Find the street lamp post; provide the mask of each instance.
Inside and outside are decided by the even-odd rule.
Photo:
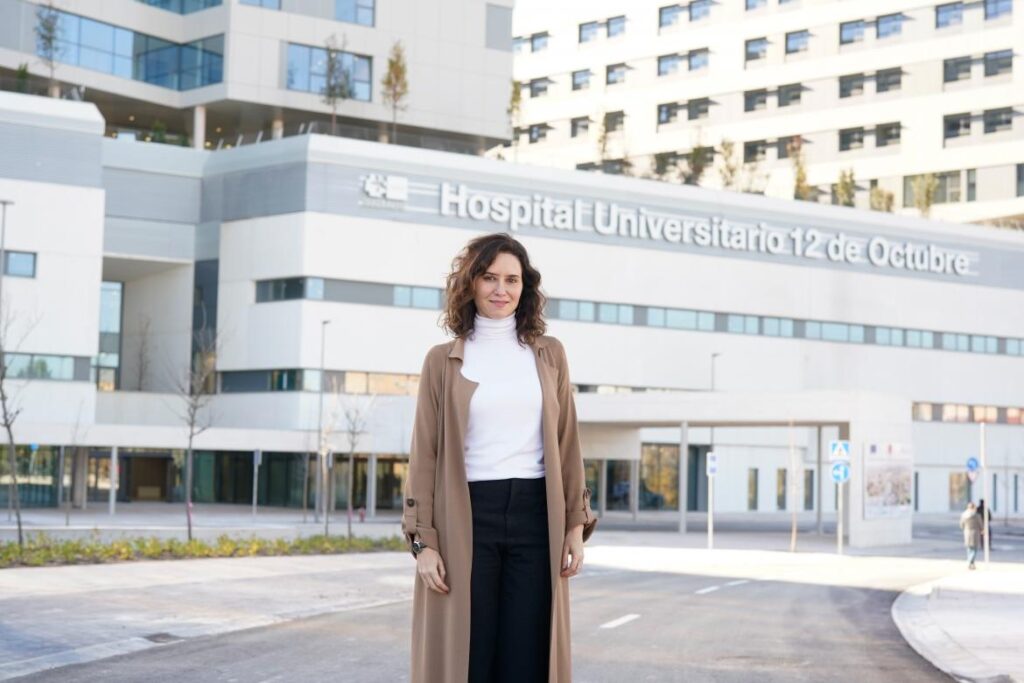
[[[324,373],[325,361],[325,338],[326,328],[330,320],[321,320],[321,340],[319,375],[318,424],[318,465],[319,475],[317,491],[318,496],[315,520],[318,523],[321,506],[326,514],[327,507],[327,474],[323,428]]]

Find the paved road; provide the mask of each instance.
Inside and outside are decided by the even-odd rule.
[[[651,557],[664,571],[627,569],[641,551],[614,556],[608,551],[605,564],[594,563],[573,584],[575,680],[582,682],[657,681],[717,682],[778,681],[834,682],[851,680],[916,682],[950,680],[909,649],[890,620],[889,610],[896,593],[886,586],[927,580],[931,570],[925,567],[908,569],[896,577],[873,573],[872,565],[838,568],[835,581],[821,575],[829,565],[754,566],[730,576],[731,562],[695,566],[689,554],[676,560],[653,548]],[[407,680],[409,602],[404,601],[218,636],[186,640],[119,657],[17,679],[21,681],[145,681],[152,683],[179,681],[258,682],[308,680],[329,680],[367,682]]]

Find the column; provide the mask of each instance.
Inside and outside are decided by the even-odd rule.
[[[688,470],[689,461],[688,422],[682,422],[680,428],[680,438],[678,472],[679,533],[686,533],[687,529],[686,514],[688,506]]]
[[[816,429],[816,492],[815,500],[816,524],[817,535],[822,535],[823,531],[822,510],[823,512],[823,489],[824,475],[823,470],[822,427],[818,426]]]
[[[375,514],[377,503],[376,487],[377,473],[377,466],[378,456],[374,453],[370,453],[368,462],[366,490],[367,490],[367,501],[366,505],[368,518],[375,518]]]
[[[272,121],[272,139],[280,139],[284,137],[284,125],[283,116],[277,114]]]
[[[607,510],[607,469],[608,461],[603,459],[598,461],[600,463],[599,467],[598,488],[598,515],[603,518]]]
[[[73,447],[72,466],[72,506],[78,509],[85,509],[87,496],[88,454],[88,449],[83,447]]]
[[[206,128],[206,108],[202,105],[195,105],[193,112],[193,147],[196,149],[204,149],[206,140],[205,134]]]

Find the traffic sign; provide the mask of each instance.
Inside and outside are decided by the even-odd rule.
[[[847,440],[831,440],[829,443],[829,459],[831,462],[844,461],[850,461],[850,442]]]
[[[718,466],[718,457],[716,452],[708,452],[706,456],[706,475],[711,478],[717,474]]]
[[[979,460],[974,457],[968,457],[966,465],[968,472],[974,472],[978,470],[980,466]]]
[[[834,463],[831,468],[831,475],[835,483],[841,484],[847,481],[850,476],[850,467],[848,463],[841,461]]]

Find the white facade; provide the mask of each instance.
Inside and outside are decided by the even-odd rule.
[[[322,49],[332,37],[337,48],[360,58],[361,68],[353,73],[352,96],[337,105],[340,135],[387,140],[393,113],[383,99],[381,84],[394,43],[404,46],[409,92],[397,117],[400,143],[475,153],[508,137],[506,105],[511,69],[511,0],[431,0],[409,4],[375,0],[325,0],[211,1],[208,8],[183,14],[170,10],[182,3],[134,0],[60,0],[54,8],[68,16],[100,23],[60,25],[56,77],[65,87],[84,86],[84,98],[97,104],[107,121],[109,133],[151,138],[161,122],[170,137],[180,135],[200,147],[232,146],[302,132],[314,124],[319,132],[329,133],[331,108],[324,102],[320,87],[300,78],[289,52],[291,45]],[[26,63],[35,83],[45,81],[49,71],[37,53],[38,1],[11,0],[0,6],[0,82],[13,91],[16,69]],[[203,79],[195,88],[185,86],[185,73],[167,76],[162,51],[210,39],[208,61],[201,66]],[[357,6],[364,12],[359,24],[344,9]],[[162,41],[155,48],[142,41],[152,38]],[[199,6],[199,0],[185,0],[185,5]],[[191,56],[181,56],[182,71]]]
[[[567,347],[595,503],[601,509],[672,509],[681,476],[693,506],[704,506],[703,460],[711,444],[721,458],[716,510],[834,509],[834,489],[827,477],[818,500],[819,454],[830,439],[849,437],[854,448],[851,520],[860,545],[908,539],[911,509],[938,513],[961,505],[965,460],[977,452],[980,421],[986,421],[997,514],[1024,515],[1024,240],[1019,233],[640,180],[514,165],[479,158],[315,135],[214,152],[103,140],[91,162],[102,187],[86,189],[24,177],[50,165],[42,151],[35,164],[3,164],[2,197],[16,201],[8,216],[8,248],[39,249],[37,277],[20,280],[16,307],[56,301],[41,312],[50,333],[26,340],[25,352],[96,356],[102,340],[98,293],[104,281],[123,286],[117,387],[98,392],[91,381],[23,380],[25,408],[15,431],[20,444],[90,446],[89,468],[115,445],[136,462],[178,452],[186,445],[179,398],[170,390],[187,370],[199,301],[216,327],[218,386],[196,446],[211,457],[209,499],[232,501],[239,477],[252,476],[252,453],[293,455],[316,450],[318,386],[327,388],[324,416],[333,452],[348,453],[344,407],[368,409],[368,425],[355,446],[380,510],[399,503],[418,376],[426,349],[445,339],[437,325],[443,282],[452,258],[473,235],[513,228],[542,274],[550,329]],[[11,139],[72,124],[29,125],[8,113],[30,102],[56,120],[96,121],[92,106],[3,94],[0,133]],[[893,446],[905,474],[902,507],[871,506],[865,484]],[[684,473],[675,465],[683,420],[692,423]],[[30,227],[50,222],[68,233],[37,244]],[[83,139],[101,141],[100,125],[91,123]],[[269,488],[284,469],[259,474]],[[141,498],[136,487],[118,492],[127,501]],[[669,448],[660,464],[652,449],[659,443]]]
[[[795,164],[786,155],[788,141],[801,138],[808,180],[819,202],[833,203],[832,188],[843,171],[852,170],[856,181],[855,206],[869,208],[873,186],[893,194],[894,212],[916,215],[910,177],[932,173],[939,181],[932,217],[959,222],[990,222],[1024,226],[1024,119],[1020,115],[1024,77],[1017,48],[1024,39],[1024,5],[1018,0],[953,3],[906,0],[855,3],[821,0],[669,3],[665,1],[557,3],[521,0],[515,9],[515,79],[523,86],[517,146],[500,153],[519,162],[565,168],[597,168],[679,182],[689,169],[687,155],[697,147],[715,148],[714,165],[700,178],[700,186],[724,187],[788,199],[794,196]],[[722,141],[732,141],[735,178],[728,185],[721,174],[726,162]],[[611,115],[603,150],[600,122]]]

